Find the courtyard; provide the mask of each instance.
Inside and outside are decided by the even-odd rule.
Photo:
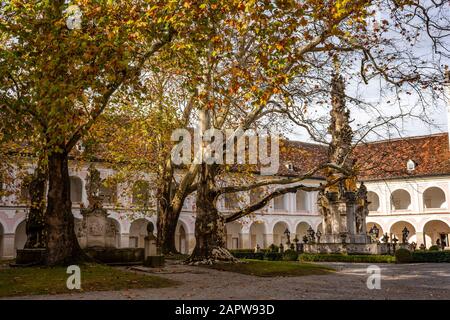
[[[131,267],[135,271],[142,274],[156,276],[170,280],[175,281],[176,285],[168,287],[158,288],[130,289],[111,291],[94,291],[88,292],[52,295],[39,295],[14,297],[14,299],[65,299],[83,300],[100,299],[104,300],[117,299],[123,300],[132,299],[197,299],[201,300],[210,299],[238,300],[247,299],[295,299],[304,300],[327,299],[365,299],[369,300],[378,299],[382,300],[391,299],[413,299],[446,300],[450,299],[450,265],[446,263],[377,264],[381,269],[381,289],[369,290],[366,285],[368,275],[366,271],[370,264],[362,263],[316,263],[315,265],[333,268],[335,272],[318,275],[261,277],[232,272],[222,271],[204,267],[183,265],[173,260],[168,262],[165,268],[159,269],[149,269],[141,267]],[[120,267],[120,269],[126,269],[130,267]]]

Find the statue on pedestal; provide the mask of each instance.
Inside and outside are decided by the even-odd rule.
[[[83,216],[83,226],[86,230],[85,235],[85,242],[87,247],[92,247],[96,246],[103,247],[114,245],[113,243],[108,243],[107,238],[110,237],[115,236],[115,227],[111,221],[108,221],[108,217],[107,210],[103,208],[102,199],[100,195],[100,189],[102,182],[99,172],[92,163],[88,170],[88,173],[86,186],[87,198],[89,203],[87,208],[80,209]]]
[[[367,189],[363,182],[358,188],[356,159],[351,158],[353,133],[350,123],[350,114],[348,109],[345,105],[345,87],[343,78],[335,73],[332,80],[331,97],[331,121],[328,129],[331,139],[328,150],[328,162],[336,166],[325,168],[325,174],[327,186],[319,191],[317,202],[319,211],[322,216],[323,233],[320,242],[317,246],[332,244],[336,247],[345,243],[365,245],[371,243],[370,238],[366,233],[366,217],[369,212],[368,208]]]
[[[358,190],[356,195],[357,201],[357,205],[355,217],[356,231],[357,234],[365,234],[365,221],[368,214],[369,213],[368,206],[371,203],[368,201],[367,194],[367,189],[363,182],[361,182],[361,184]]]
[[[404,244],[408,243],[409,230],[406,227],[405,225],[405,227],[402,231],[402,243]]]

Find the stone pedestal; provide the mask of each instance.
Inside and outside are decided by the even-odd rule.
[[[13,233],[11,234],[3,234],[3,239],[2,244],[3,246],[2,259],[11,259],[15,257],[16,255],[16,251],[14,246],[14,242],[15,234]]]
[[[46,251],[46,249],[42,248],[35,248],[33,249],[18,249],[17,251],[17,255],[15,264],[19,266],[23,266],[30,265],[40,264],[44,262]]]
[[[157,250],[156,241],[156,237],[152,234],[148,235],[150,236],[145,237],[145,247],[144,245],[145,251],[145,257],[152,256],[154,256],[158,254]]]
[[[330,192],[326,194],[322,194],[322,197],[326,198],[327,207],[322,209],[323,223],[323,232],[320,238],[320,242],[324,244],[340,244],[344,243],[351,244],[367,244],[371,243],[370,237],[367,235],[366,228],[365,217],[366,213],[361,211],[356,204],[357,198],[355,192],[346,192],[341,195],[336,192]]]
[[[115,237],[114,230],[114,226],[111,225],[108,217],[107,210],[102,208],[89,208],[80,210],[83,216],[83,220],[81,230],[78,230],[78,235],[81,246],[87,248],[94,247],[98,247],[111,248],[116,246],[114,241]]]
[[[332,254],[330,253],[351,254],[390,254],[389,245],[387,244],[370,243],[366,244],[350,243],[351,244],[328,243],[321,243],[319,244],[304,244],[303,247],[304,252],[309,253],[325,253]]]
[[[164,256],[160,254],[156,244],[156,238],[153,233],[153,224],[149,224],[147,227],[148,234],[145,238],[144,243],[144,266],[155,268],[154,267],[164,267]]]

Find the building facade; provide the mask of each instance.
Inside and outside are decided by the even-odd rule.
[[[371,143],[358,147],[355,154],[358,160],[361,180],[365,182],[370,203],[367,224],[368,231],[375,224],[379,230],[379,239],[384,233],[402,239],[402,230],[406,227],[409,231],[409,241],[428,247],[437,243],[443,243],[449,249],[450,219],[450,160],[448,134],[433,135]],[[227,247],[231,249],[260,247],[265,248],[272,244],[286,243],[288,230],[291,240],[295,237],[301,241],[310,227],[317,231],[321,228],[322,217],[318,214],[317,201],[317,192],[308,192],[300,191],[295,194],[286,194],[271,201],[268,206],[241,220],[227,224]],[[126,193],[124,186],[120,185],[102,190],[105,201],[104,206],[108,211],[111,224],[114,227],[110,237],[110,245],[120,248],[131,247],[143,247],[148,223],[152,223],[156,228],[156,216],[149,211],[145,213],[140,212],[138,204],[138,195]],[[0,198],[0,257],[4,259],[13,258],[17,249],[23,248],[26,240],[25,221],[28,208],[26,204],[27,191],[20,187],[21,183],[20,179],[14,179],[14,185],[9,186],[2,184],[2,188],[18,189],[22,191]],[[176,234],[176,246],[181,253],[189,253],[195,247],[195,196],[191,195],[186,200],[178,224]],[[76,232],[80,232],[81,217],[80,208],[88,206],[86,188],[88,165],[72,162],[70,166],[71,184],[71,196],[76,224]],[[302,152],[308,149],[308,159],[292,154],[291,159],[283,158],[282,165],[285,173],[315,159],[323,156],[324,147],[296,142],[292,142],[293,147]],[[234,196],[223,197],[219,201],[219,207],[222,212],[232,211],[240,206],[254,201],[259,195],[257,190]],[[96,167],[100,172],[102,178],[112,175],[112,171],[101,163],[95,163]],[[151,189],[151,177],[138,183],[140,187],[132,190]],[[323,180],[319,177],[302,182],[307,185],[316,186]],[[118,208],[117,203],[127,204]]]

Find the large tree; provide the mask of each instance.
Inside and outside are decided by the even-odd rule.
[[[334,71],[347,67],[353,71],[344,73],[367,81],[372,78],[381,78],[391,90],[421,89],[443,77],[437,59],[424,59],[421,54],[408,49],[418,36],[409,34],[417,31],[406,30],[407,20],[411,10],[418,7],[416,2],[365,1],[303,2],[286,1],[275,3],[260,3],[267,14],[268,26],[283,29],[275,32],[269,28],[261,37],[259,24],[257,30],[253,30],[250,23],[245,23],[245,31],[240,33],[237,40],[223,25],[214,30],[214,21],[211,22],[211,38],[218,39],[218,47],[211,44],[204,49],[202,63],[196,68],[201,72],[197,78],[202,80],[200,130],[233,128],[237,131],[261,124],[263,118],[288,120],[307,129],[313,138],[317,138],[316,131],[307,117],[305,101],[315,101],[317,110],[324,104],[323,94],[328,90]],[[272,184],[285,184],[298,183],[324,167],[349,175],[355,175],[342,167],[344,163],[321,163],[307,175],[288,179],[270,179],[243,186],[218,187],[216,177],[225,168],[217,163],[209,164],[204,162],[200,165],[197,192],[196,246],[189,261],[232,259],[224,248],[224,223],[243,217],[266,204],[272,198],[287,192],[294,192],[300,189],[309,190],[319,190],[300,185],[277,190],[257,204],[243,209],[227,217],[218,212],[217,199],[221,193],[244,191]],[[364,128],[370,132],[374,126],[405,116],[402,112],[387,119],[382,117]],[[369,24],[377,11],[383,15],[391,15],[391,19]],[[248,99],[243,101],[233,95],[235,83],[239,83],[238,92]],[[395,32],[406,36],[405,41],[389,39]],[[359,61],[362,69],[351,67]],[[427,66],[422,69],[417,69],[417,63]],[[356,105],[362,105],[361,100],[354,99]],[[204,145],[202,152],[207,152],[208,146]],[[416,26],[423,24],[419,17]],[[246,81],[250,81],[253,85],[248,87]],[[280,20],[278,14],[285,18]],[[399,45],[405,49],[398,50]],[[431,23],[425,19],[425,24]]]
[[[1,107],[13,114],[19,113],[28,116],[40,127],[49,175],[49,185],[45,217],[47,237],[46,241],[47,253],[46,264],[52,265],[69,263],[79,259],[81,251],[74,232],[74,221],[71,210],[68,158],[70,152],[108,106],[119,88],[131,86],[139,80],[141,69],[161,48],[170,42],[179,27],[183,28],[191,16],[182,13],[183,7],[172,1],[74,1],[70,3],[62,0],[50,1],[28,1],[12,0],[3,2],[0,10],[1,45],[0,49]],[[75,9],[68,5],[79,5]]]

